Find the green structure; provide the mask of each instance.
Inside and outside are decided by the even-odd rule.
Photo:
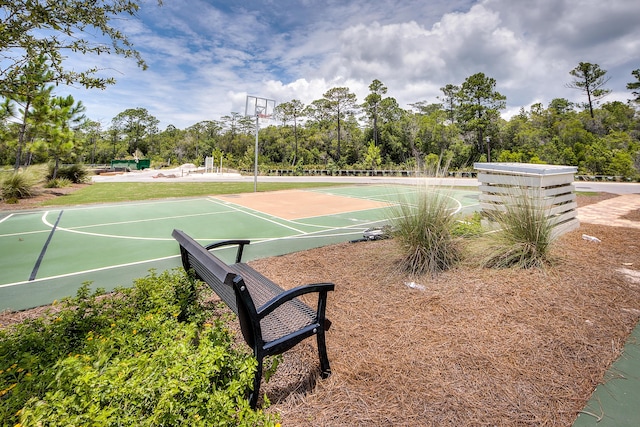
[[[142,170],[150,167],[150,159],[133,159],[129,160],[111,160],[111,169],[121,169],[138,170]]]

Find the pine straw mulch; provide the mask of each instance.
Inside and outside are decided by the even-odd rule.
[[[326,337],[333,375],[325,380],[318,379],[318,364],[314,341],[310,338],[285,354],[277,372],[262,389],[273,403],[267,411],[280,414],[284,426],[343,426],[410,425],[436,426],[533,425],[570,426],[611,363],[620,355],[624,342],[640,317],[640,282],[618,271],[640,270],[640,230],[582,224],[578,230],[563,235],[553,251],[558,262],[545,270],[494,270],[463,266],[435,277],[408,278],[395,268],[398,257],[394,241],[347,243],[251,262],[254,267],[286,288],[317,281],[334,281],[337,290],[329,295],[327,314],[333,324]],[[20,313],[6,313],[0,317],[1,325],[36,315],[43,308]],[[581,206],[612,195],[577,198]],[[601,238],[602,243],[589,242],[580,238],[583,233]],[[411,279],[424,286],[424,290],[408,288],[405,283]]]
[[[24,210],[41,208],[43,202],[72,193],[90,184],[77,184],[73,183],[65,187],[57,188],[46,188],[42,186],[39,186],[34,189],[35,194],[31,197],[23,199],[19,199],[16,203],[6,203],[6,201],[0,198],[0,211],[5,211]]]
[[[570,426],[611,363],[620,355],[624,342],[640,318],[640,283],[620,273],[618,269],[640,269],[640,230],[586,225],[563,236],[556,247],[557,264],[545,271],[495,270],[461,267],[432,279],[426,276],[414,280],[425,287],[424,291],[406,287],[407,277],[395,271],[396,251],[393,241],[347,243],[254,262],[254,266],[278,283],[288,286],[317,281],[334,281],[337,289],[330,296],[327,313],[333,324],[326,338],[333,374],[328,380],[317,379],[318,360],[312,339],[289,351],[271,381],[263,386],[273,405],[267,410],[281,414],[283,425],[312,426],[432,425],[437,426],[541,425]],[[602,239],[600,245],[581,239],[582,232]]]

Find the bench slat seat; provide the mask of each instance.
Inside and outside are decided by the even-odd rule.
[[[325,334],[331,323],[325,316],[326,302],[328,292],[334,290],[334,283],[316,283],[285,290],[247,264],[241,262],[244,246],[251,243],[247,240],[229,240],[202,246],[181,230],[174,230],[172,235],[179,242],[183,266],[185,270],[195,273],[196,277],[208,284],[213,291],[225,302],[238,317],[245,342],[251,347],[258,362],[253,391],[249,398],[252,408],[256,407],[262,372],[263,357],[271,355],[281,354],[308,337],[316,335],[322,377],[326,378],[331,372],[326,351]],[[231,245],[237,246],[236,263],[228,264],[213,254],[211,250]],[[298,297],[307,294],[317,294],[317,307],[313,309],[303,302]]]
[[[273,341],[295,332],[307,326],[313,325],[317,323],[317,315],[316,311],[312,309],[297,298],[282,304],[260,320],[263,338],[267,342]],[[233,271],[242,276],[256,307],[261,307],[284,292],[280,287],[245,263],[241,263],[230,266]]]

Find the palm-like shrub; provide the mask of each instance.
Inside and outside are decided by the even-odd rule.
[[[500,228],[496,231],[487,235],[489,239],[484,266],[489,267],[502,268],[513,267],[528,268],[541,267],[551,261],[550,254],[552,244],[556,237],[553,231],[554,226],[547,209],[541,196],[528,194],[523,190],[517,194],[504,199],[504,210],[493,214],[491,218],[499,224]]]
[[[443,192],[425,188],[417,192],[416,202],[412,203],[405,200],[390,208],[391,215],[390,222],[392,229],[392,233],[399,245],[402,254],[401,267],[406,271],[414,275],[429,273],[433,275],[450,268],[461,258],[461,246],[458,238],[454,236],[453,231],[457,219],[452,215],[454,208],[452,199]]]
[[[0,186],[2,199],[8,202],[16,203],[18,199],[22,199],[32,197],[37,194],[36,186],[38,183],[38,178],[28,170],[24,172],[12,172],[3,178]]]
[[[87,169],[84,165],[80,164],[73,164],[71,165],[58,167],[56,174],[56,178],[62,178],[66,179],[75,184],[86,183],[89,179],[89,173]],[[55,165],[51,164],[49,167],[49,172],[47,177],[49,180],[53,179]]]

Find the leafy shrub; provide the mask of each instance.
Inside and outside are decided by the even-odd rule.
[[[80,164],[72,164],[74,165],[63,166],[59,167],[57,171],[56,178],[66,179],[75,184],[84,183],[88,182],[89,178],[89,172],[84,165]],[[52,163],[49,167],[49,172],[47,178],[49,180],[53,179],[54,166]]]
[[[453,225],[452,232],[453,235],[459,237],[477,237],[483,234],[483,229],[481,221],[483,216],[479,212],[475,212],[469,216],[461,217],[457,217]]]
[[[236,348],[231,334],[220,321],[203,322],[209,313],[198,302],[201,289],[181,271],[177,270],[136,280],[133,288],[119,290],[115,295],[103,297],[100,291],[90,294],[88,284],[82,285],[76,298],[63,301],[60,311],[0,332],[0,418],[2,426],[27,425],[61,426],[66,425],[206,426],[213,425],[274,425],[273,416],[249,408],[246,394],[252,386],[256,362],[249,352]]]
[[[503,202],[505,210],[494,214],[491,218],[499,224],[500,229],[487,235],[488,240],[485,250],[487,254],[483,261],[484,266],[496,268],[518,267],[525,268],[541,267],[551,261],[550,256],[550,251],[554,238],[553,225],[548,214],[548,209],[544,206],[542,197],[528,194],[523,190],[518,194],[508,197]]]
[[[29,198],[37,194],[37,190],[36,187],[38,183],[38,178],[30,171],[28,170],[23,172],[12,172],[10,173],[2,179],[1,188],[1,195],[4,200],[15,200]]]
[[[65,178],[57,178],[55,179],[50,179],[45,185],[46,188],[60,188],[67,187],[71,185],[71,181]]]
[[[461,251],[459,240],[452,234],[456,220],[452,214],[454,207],[451,198],[441,191],[433,191],[428,188],[424,188],[417,192],[417,199],[415,204],[405,200],[392,207],[390,211],[392,216],[389,221],[392,228],[392,234],[399,243],[402,254],[401,267],[407,272],[417,275],[425,273],[436,274],[452,267],[461,258]]]

